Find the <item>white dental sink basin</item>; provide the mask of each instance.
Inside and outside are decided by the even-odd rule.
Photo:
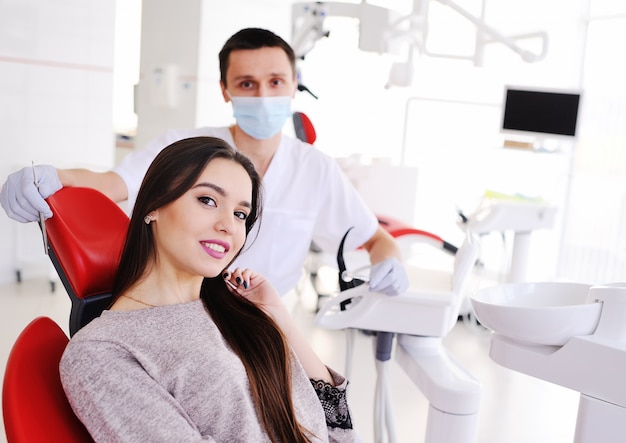
[[[587,300],[590,285],[576,283],[542,282],[540,283],[513,283],[481,289],[471,296],[471,302],[477,318],[482,325],[495,332],[512,339],[530,344],[562,346],[572,337],[593,334],[598,324],[603,304]]]

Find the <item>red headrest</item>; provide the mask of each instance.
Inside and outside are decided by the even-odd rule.
[[[385,215],[376,214],[380,225],[395,238],[397,238],[406,235],[418,235],[427,237],[440,243],[443,242],[442,238],[430,232],[417,229],[414,228],[401,221]]]
[[[293,112],[293,118],[294,126],[297,138],[301,140],[310,144],[314,144],[316,140],[316,132],[314,127],[311,121],[305,113],[299,112]]]
[[[116,272],[126,235],[129,219],[117,204],[98,191],[88,188],[66,187],[49,197],[47,201],[53,213],[53,217],[45,221],[49,243],[77,297],[82,298],[111,292],[113,280]]]

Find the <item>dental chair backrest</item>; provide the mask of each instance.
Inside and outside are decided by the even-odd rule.
[[[73,443],[93,441],[84,426],[75,415],[65,395],[61,382],[59,370],[60,360],[69,340],[58,324],[48,317],[37,317],[21,332],[11,349],[7,361],[2,390],[2,403],[4,426],[8,443],[55,442]]]
[[[54,215],[45,223],[49,244],[49,255],[72,302],[69,327],[70,335],[73,335],[110,305],[112,297],[111,291],[114,278],[125,239],[129,220],[127,216],[117,204],[101,193],[93,189],[74,187],[65,187],[48,198],[47,201]]]

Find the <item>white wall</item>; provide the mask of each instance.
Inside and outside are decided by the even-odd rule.
[[[199,57],[199,39],[201,24],[202,0],[187,0],[182,8],[180,2],[169,0],[152,0],[142,5],[141,57],[139,79],[136,98],[136,106],[138,118],[136,145],[141,148],[152,139],[168,128],[182,128],[195,126],[196,118],[196,103],[198,99],[197,85]]]
[[[112,126],[113,40],[115,0],[20,0],[0,3],[0,95],[2,102],[0,109],[0,177],[4,178],[15,169],[35,163],[48,164],[64,167],[84,166],[104,170],[112,165],[114,153]],[[23,227],[11,221],[2,210],[0,216],[0,282],[13,280],[18,261],[47,263],[39,237],[36,245],[31,245],[33,226]],[[22,236],[27,237],[23,243],[17,244]]]

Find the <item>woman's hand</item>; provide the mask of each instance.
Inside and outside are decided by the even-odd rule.
[[[233,271],[225,271],[222,276],[225,280],[231,292],[237,296],[245,297],[260,308],[275,321],[298,358],[309,378],[326,381],[334,385],[334,380],[326,367],[300,333],[296,325],[278,293],[265,277],[247,268],[238,268]]]
[[[277,314],[285,309],[280,296],[275,289],[264,276],[256,272],[246,268],[237,268],[231,272],[227,271],[222,275],[232,293],[244,297],[262,309],[269,315],[275,318]]]

